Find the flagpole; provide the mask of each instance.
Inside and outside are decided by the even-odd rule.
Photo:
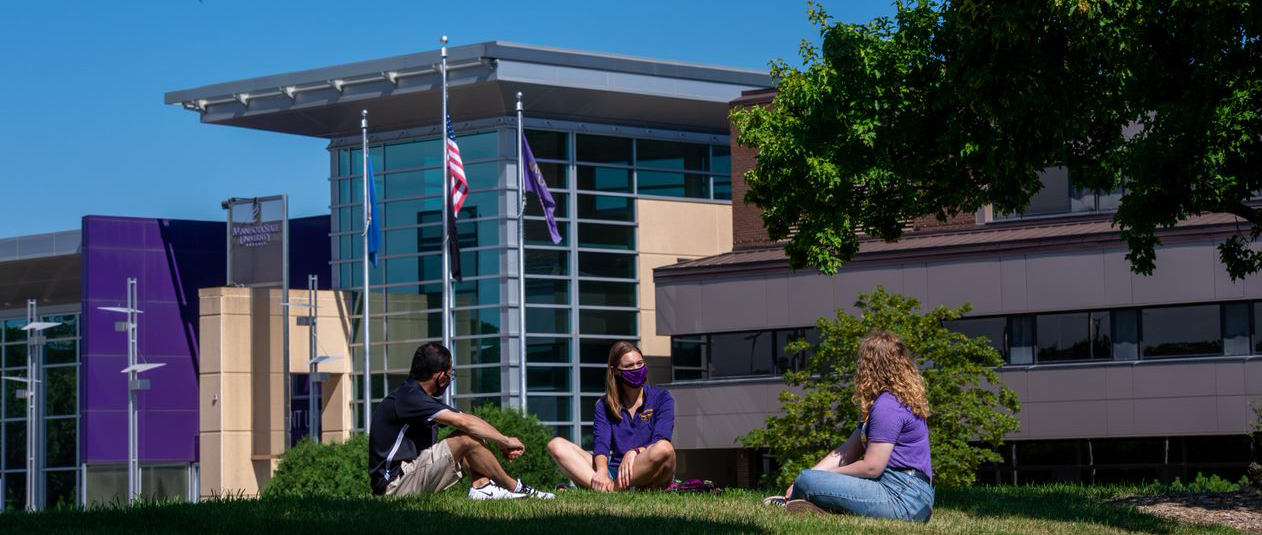
[[[525,189],[524,185],[525,177],[523,146],[524,129],[523,124],[523,108],[522,99],[523,93],[519,91],[516,95],[517,99],[516,107],[517,117],[517,141],[519,201],[519,209],[517,213],[518,225],[517,255],[518,259],[519,347],[519,378],[520,406],[523,414],[527,414],[527,381],[526,376],[527,366],[526,319],[524,253],[524,227]]]
[[[361,111],[362,159],[362,173],[363,229],[363,319],[362,323],[364,347],[363,356],[363,398],[364,430],[365,434],[370,433],[371,415],[370,343],[371,336],[370,323],[370,298],[369,237],[372,213],[372,209],[370,205],[368,160],[369,154],[367,131],[367,109]]]
[[[455,351],[452,346],[451,333],[451,316],[450,283],[451,275],[448,242],[450,238],[449,217],[451,188],[449,167],[450,167],[447,124],[448,113],[447,74],[447,46],[448,38],[445,34],[441,39],[442,114],[440,118],[441,144],[443,148],[443,176],[442,247],[442,323],[442,344],[453,354],[452,365],[455,365]],[[444,391],[444,402],[450,406],[455,386],[454,382]]]

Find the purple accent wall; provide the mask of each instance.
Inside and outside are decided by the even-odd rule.
[[[119,463],[127,460],[127,392],[125,376],[120,373],[127,363],[126,333],[114,331],[115,322],[125,320],[122,314],[97,309],[102,306],[125,306],[127,277],[138,278],[139,318],[138,350],[142,362],[167,364],[142,375],[151,381],[151,389],[138,393],[139,457],[145,463],[180,463],[198,460],[198,369],[199,289],[224,285],[226,268],[225,223],[86,215],[82,221],[82,268],[81,461],[85,463]],[[318,273],[322,290],[331,287],[329,216],[290,219],[290,286],[305,289],[307,274]]]
[[[127,456],[127,392],[125,376],[119,372],[127,365],[126,333],[115,331],[115,322],[125,319],[122,314],[97,309],[103,306],[125,306],[127,277],[138,278],[139,318],[138,351],[142,362],[167,364],[142,375],[151,381],[151,389],[137,394],[140,461],[150,463],[196,461],[198,453],[198,289],[225,283],[224,223],[115,217],[85,216],[82,223],[83,301],[83,337],[81,377],[81,445],[82,463],[125,463]]]

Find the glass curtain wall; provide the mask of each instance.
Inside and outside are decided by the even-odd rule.
[[[730,158],[728,146],[577,132],[573,129],[527,130],[528,140],[558,207],[555,214],[562,241],[553,245],[538,201],[528,197],[525,227],[525,281],[528,409],[562,436],[590,445],[592,406],[603,391],[608,350],[615,340],[639,341],[636,195],[724,201],[730,199]],[[517,345],[516,213],[517,193],[515,127],[507,126],[461,129],[456,125],[470,193],[457,221],[464,281],[455,285],[454,313],[457,408],[468,411],[481,404],[515,405]],[[441,340],[442,145],[438,138],[369,143],[383,227],[383,251],[370,275],[373,354],[372,398],[377,401],[406,378],[414,350],[424,342]],[[358,327],[362,309],[355,291],[362,287],[362,193],[360,148],[331,148],[332,245],[336,288],[352,290],[347,306],[353,317],[352,349],[355,371],[362,372],[362,336]],[[362,429],[362,409],[354,408],[356,426]],[[362,399],[362,381],[355,381],[355,400]]]
[[[75,314],[42,316],[41,321],[61,323],[44,331],[46,337],[41,395],[44,419],[44,496],[47,507],[78,503],[79,365],[79,316]],[[17,398],[17,391],[26,385],[13,381],[2,381],[3,394],[0,399],[0,488],[4,510],[22,510],[26,501],[26,432],[27,400]],[[27,374],[27,333],[20,329],[28,323],[25,317],[0,319],[0,375],[23,377]]]

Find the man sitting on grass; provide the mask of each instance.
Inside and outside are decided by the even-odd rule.
[[[468,496],[473,499],[537,498],[550,499],[556,495],[538,491],[508,475],[485,442],[494,443],[511,462],[522,455],[525,446],[516,438],[505,436],[487,422],[473,415],[460,412],[437,399],[453,380],[452,356],[448,349],[438,343],[428,343],[419,347],[414,354],[409,377],[379,403],[372,413],[369,461],[372,492],[377,495],[405,495],[437,492],[449,488],[462,478],[462,468],[467,469],[474,481]],[[437,440],[438,424],[452,426],[456,431],[442,441]]]

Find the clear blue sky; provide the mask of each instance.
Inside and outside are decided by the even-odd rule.
[[[79,228],[80,216],[92,214],[222,220],[219,201],[228,197],[289,193],[294,217],[328,213],[327,163],[324,140],[199,123],[196,113],[163,104],[163,92],[240,79],[435,49],[442,34],[449,34],[452,46],[496,40],[761,69],[774,57],[796,60],[800,40],[819,36],[806,18],[805,0],[578,2],[542,1],[373,1],[141,0],[95,1],[17,0],[5,3],[5,29],[0,34],[0,104],[0,143],[5,153],[0,171],[0,237]],[[894,11],[888,0],[823,1],[830,14],[841,21],[862,22]]]

